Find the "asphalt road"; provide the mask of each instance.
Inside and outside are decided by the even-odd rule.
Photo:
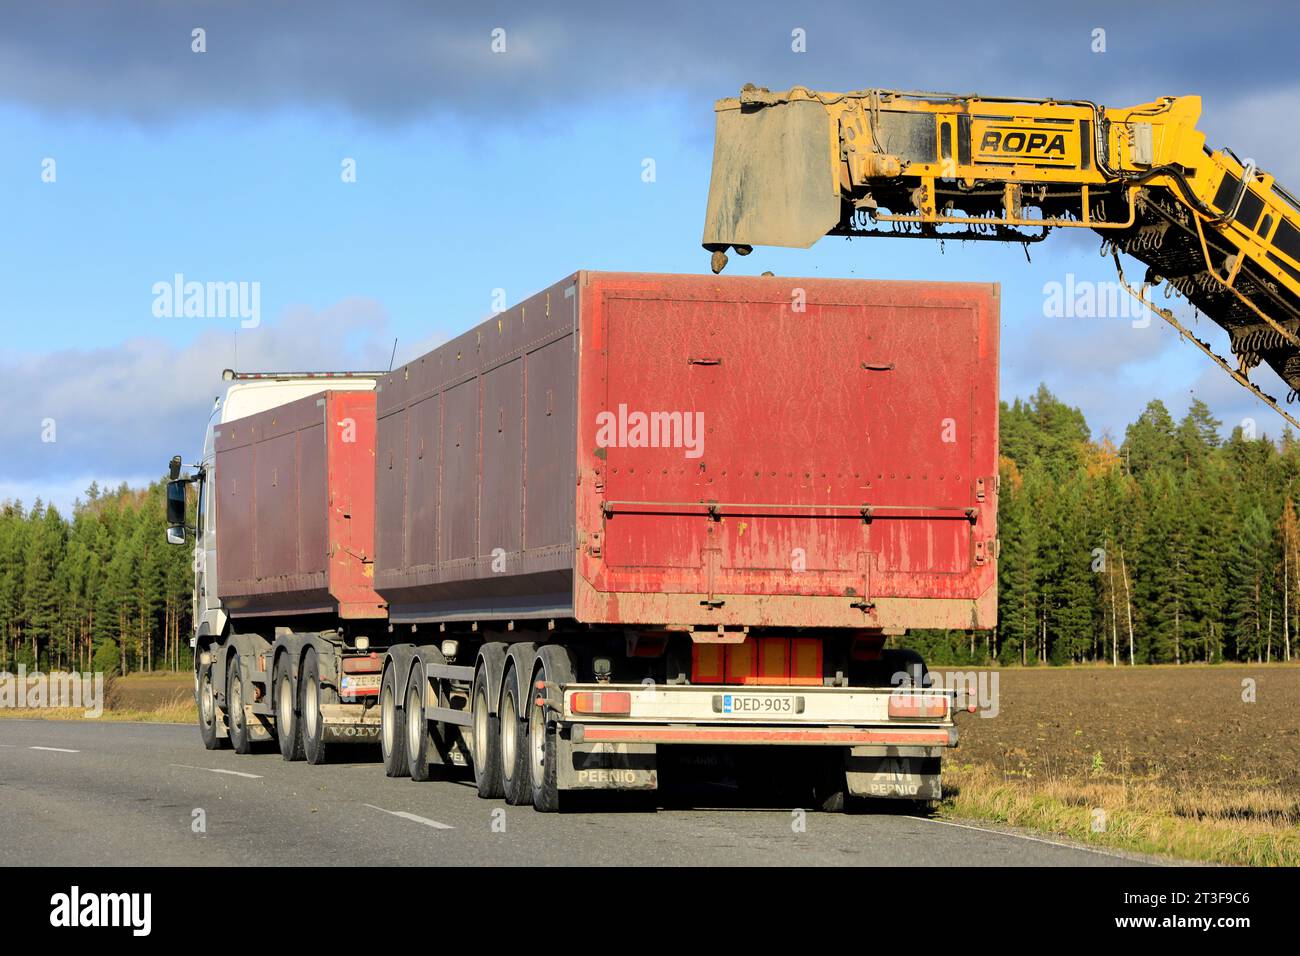
[[[849,815],[808,812],[801,832],[791,808],[746,809],[725,791],[692,793],[687,808],[657,809],[614,802],[576,813],[546,814],[479,798],[468,780],[436,780],[425,783],[386,778],[377,759],[320,766],[284,762],[275,750],[244,756],[203,750],[195,727],[176,725],[0,719],[0,865],[437,865],[441,864],[592,865],[1011,865],[1056,866],[1131,865],[1142,861],[1029,836],[896,813]],[[362,752],[344,749],[344,759]]]

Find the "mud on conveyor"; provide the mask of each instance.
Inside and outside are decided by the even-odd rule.
[[[1193,215],[1164,188],[1147,188],[1139,194],[1136,204],[1138,215],[1133,229],[1102,232],[1103,240],[1148,265],[1144,283],[1154,287],[1164,283],[1184,296],[1195,308],[1225,330],[1243,375],[1263,362],[1273,369],[1292,390],[1286,400],[1293,400],[1300,388],[1300,300],[1266,276],[1248,256],[1242,263],[1233,284],[1240,297],[1208,271]],[[1203,230],[1210,268],[1225,278],[1234,268],[1234,249],[1216,229]],[[1273,319],[1271,324],[1250,307],[1248,302]]]

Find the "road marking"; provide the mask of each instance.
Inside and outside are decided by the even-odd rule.
[[[454,828],[453,826],[429,819],[404,811],[398,811],[390,810],[370,804],[364,804],[364,806],[398,817],[415,822],[437,829],[449,830]]]
[[[1014,838],[1082,852],[1087,852],[1107,856],[1132,862],[1147,863],[1147,861],[1106,850],[1075,845],[1012,832],[935,819],[927,817],[913,816],[911,819],[948,826],[961,828],[983,833],[991,834]]]
[[[201,767],[189,765],[178,765],[174,764],[170,766],[188,769],[194,769],[221,774],[231,775],[249,779],[262,779],[262,775],[253,774],[229,769]]]
[[[82,751],[71,749],[54,747],[36,746],[31,746],[27,749],[42,751],[65,753],[79,753]]]

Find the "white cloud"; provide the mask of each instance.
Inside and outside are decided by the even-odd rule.
[[[391,325],[380,302],[353,297],[321,310],[290,308],[278,321],[247,330],[209,329],[181,348],[153,338],[134,338],[114,348],[58,351],[44,354],[0,353],[0,499],[20,496],[27,504],[38,495],[66,507],[94,479],[111,488],[124,479],[136,485],[163,474],[171,454],[193,454],[198,448],[214,397],[224,390],[221,369],[238,365],[241,370],[316,370],[388,368],[392,347]],[[435,344],[433,339],[403,350],[403,355],[418,354]]]

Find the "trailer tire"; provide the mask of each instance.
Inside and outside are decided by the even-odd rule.
[[[850,794],[844,763],[846,752],[841,748],[828,748],[817,753],[817,757],[821,758],[821,766],[817,768],[813,790],[814,805],[823,812],[851,814],[863,813],[867,806],[866,799]]]
[[[304,756],[304,751],[301,716],[298,712],[297,699],[287,654],[281,654],[274,669],[276,735],[281,755],[285,761],[301,761]]]
[[[575,682],[575,672],[573,662],[567,650],[562,645],[545,645],[537,651],[537,663],[529,686],[528,759],[532,804],[538,812],[557,812],[560,808],[560,793],[558,787],[558,722],[548,719],[548,709],[536,701],[550,697],[550,688],[546,692],[535,690],[535,682],[540,680],[550,684],[567,684]]]
[[[928,676],[928,668],[920,652],[906,648],[892,648],[883,650],[878,664],[885,681],[881,686],[894,686],[894,677],[901,673],[906,673],[909,683],[901,686],[916,686],[924,687]],[[921,684],[917,685],[918,673]]]
[[[432,745],[431,733],[424,707],[429,684],[424,669],[425,659],[417,658],[411,667],[405,699],[406,725],[405,746],[411,779],[421,783],[432,778],[430,753]],[[445,663],[445,659],[437,649],[429,648],[421,652],[433,663]]]
[[[533,669],[531,645],[513,645],[507,657],[499,712],[502,778],[505,802],[510,805],[523,805],[531,803],[532,794],[528,768],[527,719],[529,708],[526,684]]]
[[[320,765],[326,762],[329,751],[324,735],[324,723],[321,705],[337,703],[337,691],[321,684],[319,663],[316,651],[309,648],[304,659],[300,683],[300,710],[303,720],[304,755],[308,764]]]
[[[243,681],[239,656],[237,652],[231,655],[227,668],[226,713],[229,738],[236,754],[246,755],[252,752],[251,737],[247,723],[247,718],[244,707]]]
[[[205,750],[215,750],[224,749],[228,744],[228,738],[221,737],[217,731],[217,723],[218,718],[212,676],[212,663],[202,666],[198,676],[196,691],[199,730]]]
[[[495,799],[504,796],[502,780],[499,717],[491,712],[489,689],[491,684],[487,670],[493,663],[486,659],[476,672],[471,695],[472,733],[471,756],[478,795],[484,799]]]
[[[395,668],[391,661],[383,673],[380,696],[380,739],[381,751],[386,777],[395,778],[409,776],[409,767],[403,732],[405,723],[403,709],[399,704]]]

